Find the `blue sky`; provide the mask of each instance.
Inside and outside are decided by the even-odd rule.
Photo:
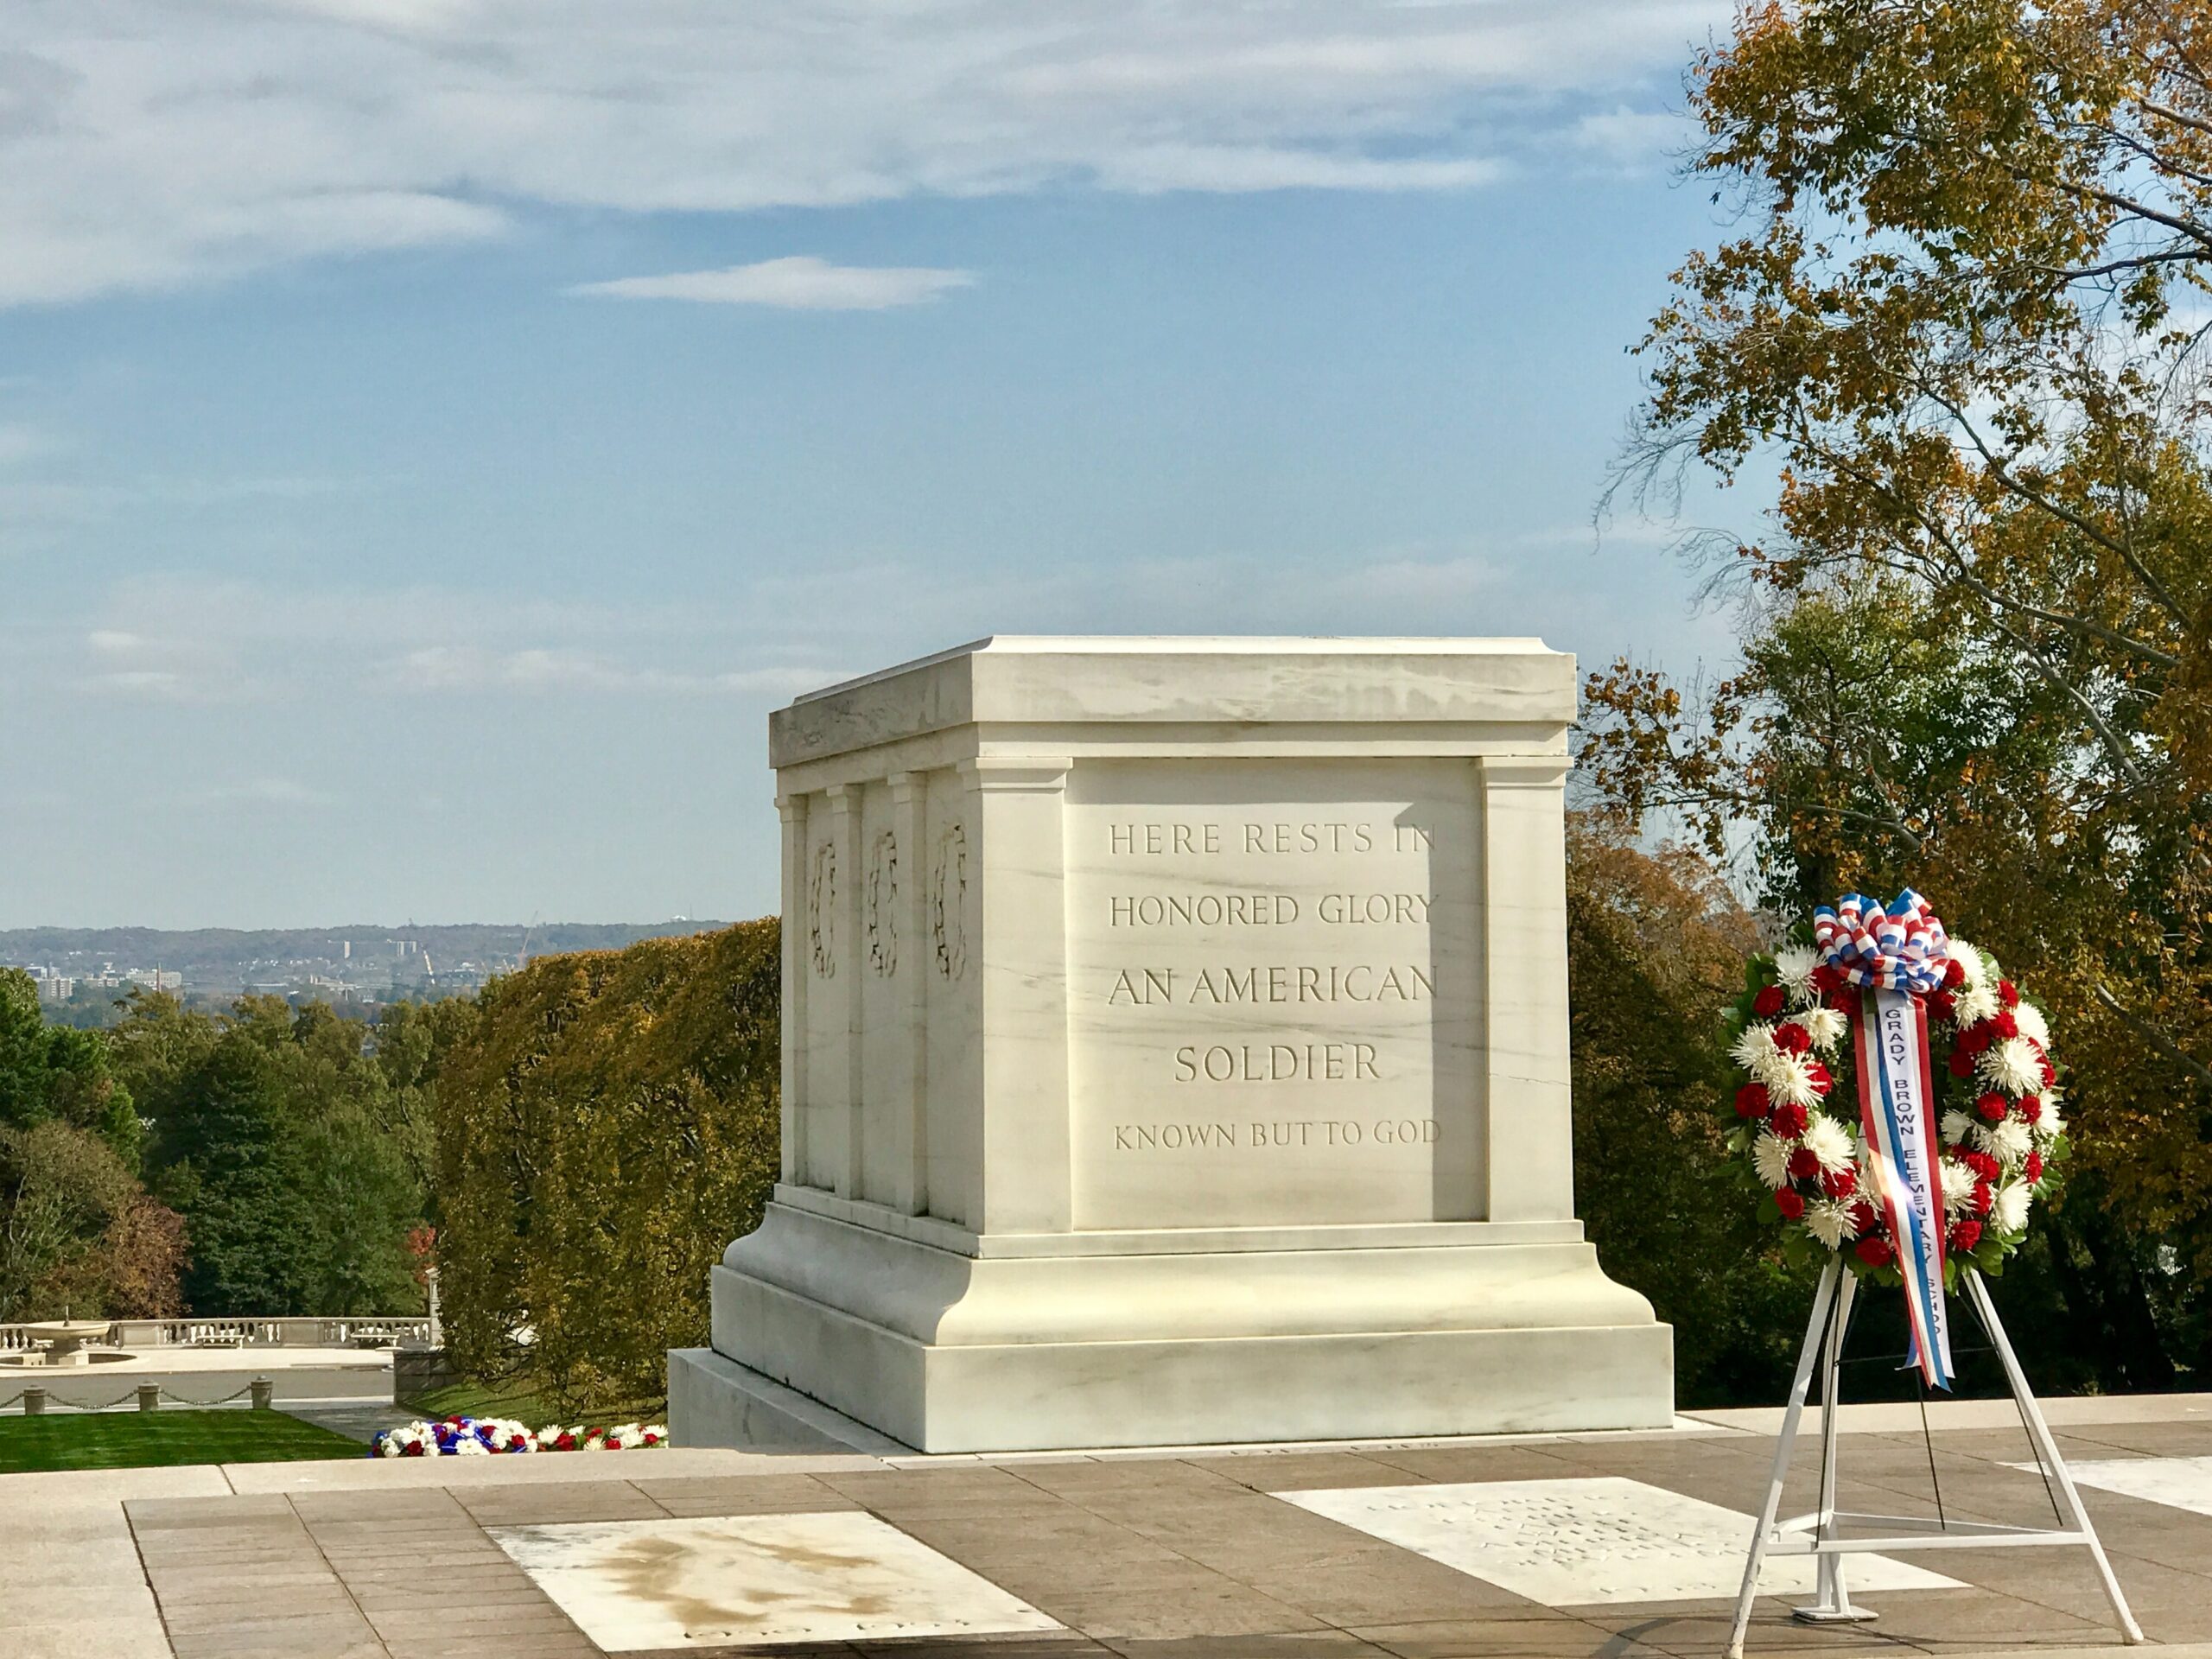
[[[845,6],[493,0],[17,0],[0,17],[0,925],[244,925],[754,915],[772,907],[777,877],[766,712],[807,687],[991,632],[1537,633],[1592,663],[1624,651],[1682,668],[1726,654],[1726,618],[1692,613],[1690,581],[1646,525],[1592,535],[1590,513],[1637,391],[1632,343],[1683,253],[1718,235],[1714,208],[1669,175],[1683,65],[1727,11],[1712,4],[944,4]],[[1723,496],[1703,516],[1748,529],[1759,503]]]

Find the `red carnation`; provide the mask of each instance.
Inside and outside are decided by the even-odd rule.
[[[1966,974],[1961,962],[1955,957],[1946,960],[1943,985],[1946,989],[1955,989],[1965,982]]]
[[[2055,1070],[2047,1056],[2039,1052],[2037,1056],[2040,1073],[2044,1085],[2048,1087],[2056,1084]]]
[[[1927,1003],[1931,1012],[1941,1020],[1950,1021],[1955,1018],[1955,1001],[1948,992],[1940,990],[1929,994]]]
[[[1974,1069],[1974,1058],[1962,1045],[1954,1048],[1947,1061],[1947,1069],[1955,1077],[1965,1078],[1970,1076]]]
[[[1769,1122],[1773,1132],[1785,1138],[1794,1138],[1802,1134],[1808,1123],[1805,1108],[1794,1103],[1785,1103],[1774,1108]]]
[[[1874,1234],[1879,1222],[1878,1213],[1872,1204],[1862,1198],[1851,1207],[1851,1217],[1854,1230],[1859,1235],[1866,1236]]]
[[[1984,1179],[1977,1182],[1969,1200],[1968,1207],[1974,1215],[1987,1215],[1993,1206],[1993,1187],[1989,1180]]]
[[[1811,1179],[1820,1172],[1820,1162],[1816,1154],[1808,1147],[1800,1147],[1791,1153],[1788,1167],[1793,1179],[1802,1180]]]
[[[1982,1181],[1993,1182],[1999,1177],[2001,1167],[1995,1155],[1984,1152],[1974,1152],[1967,1154],[1963,1160]]]
[[[2016,1007],[2019,1001],[2019,995],[2014,984],[2008,980],[2000,979],[1998,988],[2000,1002],[2006,1008]]]
[[[1770,985],[1760,989],[1756,995],[1753,1003],[1753,1012],[1758,1017],[1764,1019],[1771,1018],[1784,1010],[1786,998],[1780,986]]]
[[[1754,1119],[1766,1116],[1771,1109],[1770,1095],[1765,1085],[1754,1082],[1745,1084],[1735,1093],[1735,1110],[1739,1118]]]
[[[1834,1079],[1825,1065],[1814,1060],[1808,1065],[1808,1079],[1810,1086],[1817,1095],[1824,1096],[1832,1091]]]
[[[1801,1218],[1804,1211],[1806,1201],[1802,1196],[1792,1189],[1784,1188],[1776,1192],[1775,1199],[1783,1215],[1788,1219],[1794,1220]]]
[[[1777,1027],[1773,1033],[1773,1040],[1777,1049],[1794,1055],[1801,1055],[1808,1052],[1811,1045],[1809,1036],[1802,1026],[1792,1021]]]
[[[1831,1198],[1840,1199],[1853,1193],[1857,1188],[1857,1177],[1854,1170],[1848,1166],[1822,1173],[1821,1182],[1823,1191]]]
[[[1970,1251],[1977,1245],[1982,1231],[1982,1224],[1976,1220],[1968,1219],[1958,1222],[1952,1230],[1952,1249],[1961,1251]]]
[[[1976,1109],[1983,1118],[1993,1124],[2002,1122],[2005,1116],[2010,1103],[2003,1094],[1993,1090],[1982,1094],[1976,1101]]]
[[[2008,1011],[2000,1011],[1984,1023],[1993,1034],[1992,1040],[2012,1038],[2019,1034],[2016,1017]]]
[[[1869,1266],[1877,1268],[1887,1265],[1891,1261],[1894,1252],[1887,1241],[1878,1237],[1869,1236],[1859,1239],[1854,1247],[1856,1254],[1860,1261]]]
[[[2023,1097],[2018,1103],[2020,1112],[2025,1122],[2033,1124],[2039,1122],[2043,1109],[2043,1103],[2039,1096],[2030,1095]]]
[[[1957,1038],[1954,1054],[1962,1052],[1977,1057],[1990,1046],[1994,1035],[1991,1021],[1982,1021],[1961,1029]]]
[[[2039,1152],[2030,1151],[2024,1163],[2024,1173],[2028,1182],[2032,1185],[2041,1179],[2044,1172],[2044,1163]]]
[[[1830,964],[1821,963],[1814,968],[1809,976],[1809,981],[1813,987],[1824,994],[1832,994],[1841,990],[1847,982],[1842,972]]]

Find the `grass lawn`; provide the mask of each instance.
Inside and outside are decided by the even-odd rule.
[[[533,1430],[556,1419],[536,1395],[518,1383],[488,1383],[466,1380],[413,1396],[404,1402],[404,1409],[431,1421],[454,1415],[518,1420]]]
[[[37,1416],[0,1416],[0,1472],[363,1457],[366,1448],[358,1441],[278,1411],[166,1409],[156,1412],[55,1413]]]
[[[664,1402],[656,1402],[607,1404],[582,1413],[565,1413],[554,1409],[520,1383],[490,1383],[466,1381],[429,1391],[408,1400],[402,1408],[431,1420],[456,1415],[518,1420],[533,1431],[551,1423],[611,1425],[636,1421],[658,1421],[665,1414]]]

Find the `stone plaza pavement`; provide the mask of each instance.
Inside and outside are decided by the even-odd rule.
[[[583,1659],[606,1652],[962,1656],[969,1659],[1192,1659],[1718,1655],[1748,1522],[1763,1493],[1776,1414],[1745,1411],[1681,1420],[1671,1433],[1135,1454],[889,1459],[684,1451],[479,1459],[256,1465],[0,1478],[0,1656],[7,1659]],[[2153,1651],[2212,1659],[2212,1395],[2050,1402],[2051,1416]],[[1929,1551],[1853,1570],[1878,1623],[1816,1629],[1791,1623],[1787,1583],[1759,1602],[1750,1652],[2062,1656],[2112,1649],[2117,1636],[2080,1549]],[[2051,1512],[2009,1402],[1935,1407],[1935,1459],[1952,1517],[2032,1524]],[[1841,1454],[1848,1508],[1929,1513],[1929,1459],[1910,1408],[1846,1408]],[[1811,1448],[1803,1444],[1784,1514],[1811,1508]]]

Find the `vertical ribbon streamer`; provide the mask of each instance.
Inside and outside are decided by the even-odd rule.
[[[1948,1389],[1954,1378],[1944,1292],[1945,1222],[1938,1171],[1939,1154],[1925,1003],[1910,992],[1878,987],[1866,989],[1856,1033],[1862,1128],[1904,1283],[1914,1362],[1929,1385]]]

